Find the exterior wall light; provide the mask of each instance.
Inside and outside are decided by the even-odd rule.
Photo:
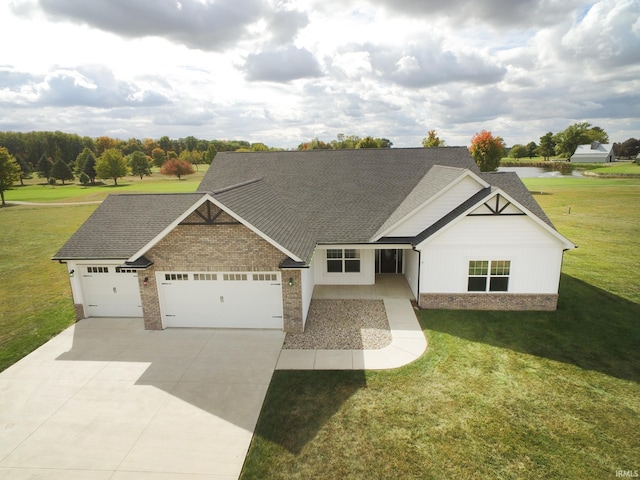
[[[148,285],[148,276],[147,276],[145,277],[144,277],[143,281],[143,285],[146,286]]]
[[[288,282],[288,286],[290,287],[293,286],[294,283],[293,278],[289,278]]]
[[[69,276],[72,277],[74,277],[75,271],[76,270],[72,269],[69,272]]]

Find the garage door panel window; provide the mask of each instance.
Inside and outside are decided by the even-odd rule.
[[[360,251],[356,249],[328,249],[326,253],[327,263],[327,273],[360,273]]]
[[[109,273],[109,267],[103,266],[91,266],[87,267],[87,273]]]
[[[185,281],[189,280],[189,274],[183,273],[167,273],[169,274],[165,274],[165,280],[170,281]]]
[[[253,281],[277,281],[277,274],[253,274],[252,277]]]
[[[197,273],[193,274],[193,279],[196,281],[216,281],[217,279],[217,274],[205,273]]]
[[[247,281],[248,277],[247,278],[247,274],[240,274],[230,273],[228,274],[223,274],[223,280],[226,281]]]
[[[126,268],[116,267],[115,271],[118,273],[137,274],[137,270],[135,269]]]
[[[507,292],[508,288],[510,272],[510,260],[494,260],[490,262],[483,260],[474,260],[469,261],[468,278],[468,292]]]

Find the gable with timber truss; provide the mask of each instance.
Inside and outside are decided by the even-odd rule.
[[[219,207],[215,205],[210,201],[206,201],[179,224],[182,225],[237,225],[241,223]]]
[[[469,214],[471,216],[481,216],[504,215],[527,215],[506,198],[500,194],[498,194],[489,199]]]

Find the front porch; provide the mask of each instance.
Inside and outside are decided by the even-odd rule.
[[[371,285],[315,285],[311,299],[356,299],[379,300],[387,298],[416,300],[407,281],[405,276],[401,274],[393,274],[384,273],[375,275],[375,284]]]

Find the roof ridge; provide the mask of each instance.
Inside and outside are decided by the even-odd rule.
[[[221,188],[222,189],[215,190],[209,193],[215,194],[213,195],[218,194],[230,191],[239,188],[259,182],[263,180],[263,178],[257,178],[249,180],[240,183]]]

